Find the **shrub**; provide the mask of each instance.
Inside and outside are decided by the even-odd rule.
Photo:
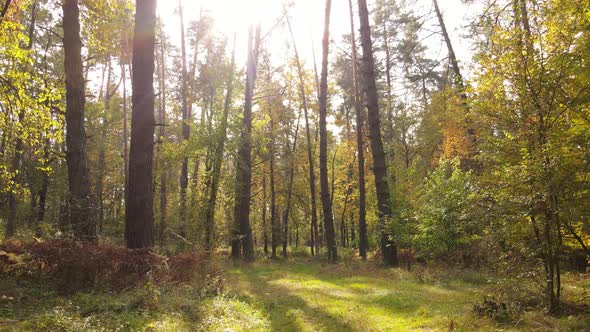
[[[19,270],[10,267],[12,262],[0,255],[0,273],[18,275],[27,275],[41,277],[48,277],[57,283],[57,287],[61,292],[69,293],[92,288],[103,288],[118,291],[138,285],[148,284],[152,287],[157,284],[188,282],[192,280],[199,280],[198,286],[208,291],[220,289],[222,285],[221,268],[216,267],[205,253],[197,252],[183,252],[170,257],[160,255],[148,249],[137,249],[133,250],[110,244],[98,244],[60,240],[40,241],[26,244],[7,242],[2,246],[5,256],[12,259],[16,257],[21,262]]]

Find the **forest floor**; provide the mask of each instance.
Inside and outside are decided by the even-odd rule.
[[[148,285],[116,293],[108,292],[82,292],[67,296],[60,295],[46,285],[30,283],[7,278],[0,279],[0,331],[408,331],[446,331],[453,329],[460,331],[587,331],[590,324],[590,313],[579,313],[555,318],[539,312],[524,313],[516,323],[501,323],[475,315],[472,306],[491,291],[490,279],[485,274],[463,271],[443,279],[426,269],[417,268],[410,272],[402,269],[383,269],[371,262],[365,263],[355,260],[332,265],[304,257],[286,260],[261,260],[252,264],[234,264],[224,259],[219,263],[225,266],[224,289],[215,295],[206,294],[190,285],[158,287]],[[566,281],[565,296],[589,294],[590,290],[590,278],[573,278]]]

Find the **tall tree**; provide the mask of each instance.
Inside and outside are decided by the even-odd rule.
[[[324,32],[322,42],[323,53],[322,54],[322,64],[320,82],[319,109],[320,145],[319,159],[320,171],[320,176],[321,198],[323,209],[324,224],[326,229],[326,242],[328,254],[328,259],[333,262],[337,260],[337,250],[335,238],[334,225],[332,209],[332,204],[329,189],[328,181],[327,158],[327,126],[326,122],[327,106],[327,78],[328,64],[329,42],[329,30],[331,7],[331,0],[327,0],[325,10]]]
[[[309,166],[309,183],[311,207],[311,241],[310,243],[312,255],[319,254],[318,227],[317,213],[316,192],[314,161],[312,150],[311,130],[310,128],[308,110],[307,97],[304,80],[303,71],[297,48],[295,41],[293,32],[289,17],[286,14],[286,18],[293,46],[298,76],[298,83],[301,101],[301,106],[303,110],[304,114],[306,134],[306,148]]]
[[[258,25],[255,33],[251,25],[249,30],[248,43],[248,55],[246,77],[245,98],[243,114],[243,125],[241,130],[236,169],[236,188],[234,212],[234,223],[232,231],[232,256],[234,259],[239,258],[243,255],[244,260],[249,261],[253,261],[255,257],[252,233],[249,217],[250,212],[251,186],[252,171],[251,158],[252,104],[253,103],[254,85],[256,76],[258,55],[260,43],[260,26]]]
[[[165,43],[163,30],[161,20],[159,23],[160,36],[159,59],[159,76],[158,74],[159,82],[159,131],[158,135],[160,144],[164,143],[166,139],[166,80]],[[158,239],[161,247],[165,243],[166,239],[167,217],[167,182],[168,174],[167,170],[163,169],[160,178],[160,219]]]
[[[447,48],[449,59],[454,76],[456,85],[460,92],[460,96],[462,100],[466,100],[465,88],[463,79],[455,52],[453,47],[441,12],[437,0],[433,0],[434,9],[436,14],[444,41]]]
[[[80,28],[78,0],[64,0],[62,5],[63,13],[63,24],[64,36],[63,40],[66,80],[66,143],[67,151],[66,158],[68,169],[68,181],[70,193],[70,223],[76,237],[81,239],[94,241],[96,237],[96,225],[90,210],[91,205],[90,188],[88,174],[86,150],[86,137],[84,123],[85,99],[85,85],[81,52],[82,45],[80,37]]]
[[[154,90],[153,86],[155,39],[156,9],[156,0],[137,1],[136,8],[133,46],[132,73],[132,109],[129,172],[129,201],[126,207],[126,223],[125,234],[127,248],[141,248],[153,246],[153,165],[154,131],[155,122],[154,115]]]
[[[182,67],[181,78],[181,102],[182,124],[182,138],[185,145],[190,137],[189,112],[187,102],[188,95],[187,84],[187,70],[186,55],[185,32],[182,1],[179,0],[178,6],[180,19],[181,55],[181,63]],[[187,224],[187,213],[186,201],[188,181],[188,157],[185,153],[182,162],[180,180],[180,208],[179,212],[180,220],[180,235],[185,236]]]
[[[215,209],[220,180],[221,180],[221,168],[223,161],[223,157],[227,133],[229,110],[230,112],[233,89],[233,82],[235,67],[235,54],[236,36],[234,35],[230,68],[227,78],[226,85],[226,92],[223,111],[220,126],[217,133],[216,140],[215,154],[209,189],[209,195],[207,199],[205,226],[205,242],[208,249],[211,249],[213,244]]]
[[[359,91],[358,65],[358,59],[355,32],[352,0],[349,0],[350,23],[351,29],[352,66],[354,104],[356,119],[356,138],[357,148],[358,170],[358,184],[359,196],[358,200],[359,218],[359,253],[362,258],[366,260],[368,247],[368,239],[366,221],[366,199],[365,176],[364,140],[364,127],[363,108],[361,104],[361,99]]]
[[[380,244],[383,257],[383,263],[387,266],[398,266],[397,248],[391,233],[387,230],[391,215],[390,196],[387,179],[387,169],[384,150],[381,135],[379,108],[374,65],[370,25],[366,0],[358,0],[360,24],[361,43],[363,51],[363,79],[366,98],[367,110],[367,115],[373,160],[373,167],[378,205],[378,211],[380,234]]]

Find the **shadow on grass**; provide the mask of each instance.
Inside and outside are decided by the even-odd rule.
[[[313,305],[300,296],[293,289],[270,282],[279,279],[274,274],[276,268],[261,269],[258,267],[244,267],[240,269],[244,272],[241,276],[240,282],[244,283],[249,296],[243,296],[242,299],[246,301],[251,305],[265,312],[270,320],[271,329],[274,331],[290,331],[311,330],[352,331],[355,329],[340,317],[337,317],[328,312],[318,305]],[[293,271],[289,269],[285,271],[285,277],[294,277]],[[295,273],[295,275],[304,276],[310,276],[313,271],[307,271],[303,273]]]

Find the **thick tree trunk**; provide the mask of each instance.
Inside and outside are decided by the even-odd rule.
[[[132,104],[131,136],[129,170],[129,201],[126,207],[126,229],[125,236],[128,248],[138,248],[151,247],[153,242],[153,169],[154,129],[155,124],[154,115],[154,91],[153,86],[156,14],[156,0],[144,0],[137,3],[136,9],[133,48]]]
[[[359,198],[358,202],[359,216],[359,253],[362,258],[366,260],[368,247],[368,238],[366,224],[366,203],[365,170],[364,147],[364,120],[363,116],[364,110],[361,104],[361,98],[359,90],[358,63],[357,50],[354,23],[352,0],[349,0],[349,5],[351,32],[352,58],[352,66],[354,97],[354,104],[356,119],[356,139],[357,147],[358,169],[358,182]]]
[[[211,175],[211,182],[205,216],[205,242],[208,249],[212,250],[215,226],[215,210],[218,190],[221,177],[221,167],[223,162],[223,158],[227,133],[228,119],[231,104],[233,89],[233,80],[235,68],[235,34],[232,51],[231,64],[231,68],[227,78],[226,87],[226,93],[223,112],[217,136],[217,141],[215,149],[215,155],[213,163],[213,171]]]
[[[380,121],[377,88],[376,87],[374,67],[374,62],[368,12],[366,0],[358,0],[360,23],[361,42],[363,51],[363,72],[364,76],[365,92],[367,99],[367,107],[369,131],[374,165],[373,166],[378,204],[378,213],[380,232],[380,242],[384,265],[389,266],[398,266],[397,252],[397,248],[387,225],[391,218],[390,195],[387,180],[387,170],[383,145],[380,129]]]
[[[181,102],[182,124],[182,139],[185,144],[187,143],[190,137],[190,129],[187,100],[187,69],[186,58],[185,33],[183,13],[182,2],[179,0],[178,6],[180,19],[181,52],[182,77],[181,78]],[[181,236],[186,236],[187,220],[187,207],[186,203],[187,199],[188,175],[188,158],[185,154],[182,161],[180,181],[180,205],[179,216],[180,230],[179,232]]]
[[[234,213],[234,226],[232,230],[232,256],[237,259],[243,255],[245,261],[253,261],[255,257],[252,235],[249,218],[250,210],[251,182],[252,173],[251,162],[251,140],[252,118],[252,104],[256,74],[258,53],[260,42],[260,26],[257,26],[254,38],[252,26],[249,31],[248,54],[245,96],[245,100],[243,116],[243,124],[241,132],[236,169],[236,189]]]
[[[335,237],[332,209],[328,180],[327,159],[327,130],[326,126],[327,104],[327,78],[328,64],[329,42],[329,29],[331,6],[331,0],[326,0],[324,31],[322,43],[323,48],[322,59],[322,65],[320,81],[319,116],[320,138],[320,151],[319,153],[321,198],[323,209],[324,224],[326,229],[326,242],[329,261],[334,262],[337,260],[337,251]]]
[[[63,13],[63,24],[64,36],[63,40],[66,80],[66,143],[67,149],[66,158],[68,169],[68,179],[70,194],[70,223],[76,237],[82,240],[95,241],[96,237],[96,224],[92,217],[89,178],[86,153],[86,136],[84,126],[85,92],[85,83],[83,75],[83,67],[81,53],[82,44],[80,38],[79,8],[77,0],[64,0],[62,5]]]

